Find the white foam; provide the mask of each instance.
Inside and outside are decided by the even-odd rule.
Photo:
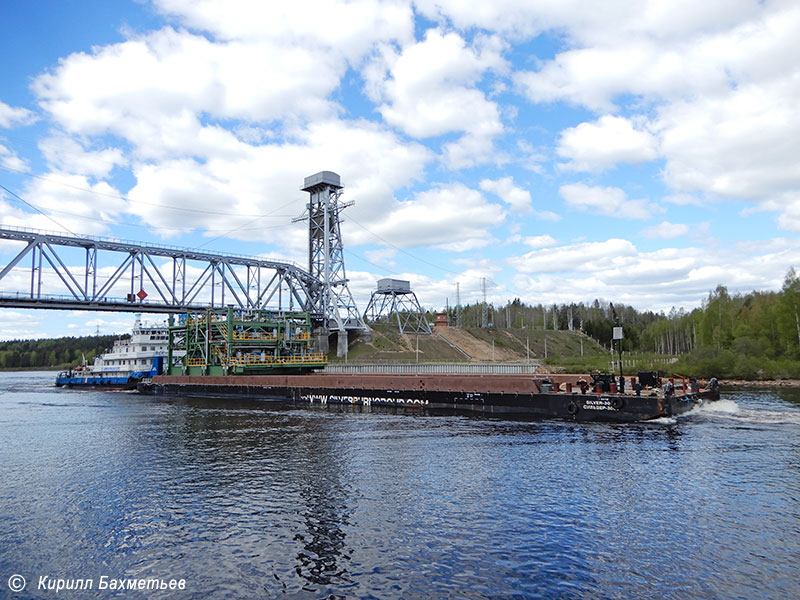
[[[785,424],[800,425],[800,411],[796,410],[743,409],[732,400],[722,399],[715,402],[704,403],[691,412],[703,414],[709,417],[727,419],[744,423],[759,424]]]
[[[722,399],[710,402],[706,402],[697,407],[698,412],[717,413],[728,414],[732,415],[739,414],[741,411],[740,407],[732,400]]]
[[[649,420],[648,419],[647,423],[661,424],[670,425],[677,423],[677,418],[673,416],[674,417],[665,417],[667,416]]]

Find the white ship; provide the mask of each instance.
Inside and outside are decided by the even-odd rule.
[[[134,389],[143,378],[153,376],[163,372],[168,350],[168,329],[166,323],[156,324],[142,323],[141,315],[137,315],[130,338],[116,340],[111,350],[95,358],[94,365],[81,365],[57,374],[56,386],[78,386],[99,387],[115,389]]]

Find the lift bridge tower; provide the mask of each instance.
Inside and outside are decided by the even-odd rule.
[[[342,185],[339,175],[330,171],[323,171],[305,178],[302,191],[309,192],[310,200],[303,215],[295,219],[294,222],[309,220],[309,274],[319,282],[311,292],[310,300],[315,312],[321,315],[328,328],[316,333],[322,350],[327,351],[328,333],[337,332],[337,356],[344,356],[347,351],[348,332],[352,331],[367,336],[370,331],[360,314],[349,288],[345,270],[340,223],[340,212],[354,202],[340,203]]]

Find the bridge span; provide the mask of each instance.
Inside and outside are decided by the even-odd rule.
[[[98,311],[167,313],[189,312],[230,306],[243,309],[267,308],[316,312],[313,299],[320,282],[299,266],[291,263],[238,255],[96,237],[78,236],[20,228],[0,227],[0,241],[18,242],[19,252],[0,271],[0,307],[60,309],[82,309]]]
[[[13,245],[17,254],[0,270],[0,307],[52,309],[77,309],[97,311],[167,313],[195,312],[232,306],[238,309],[260,309],[309,312],[326,340],[319,346],[327,352],[327,332],[337,332],[338,355],[347,352],[348,330],[368,334],[369,330],[350,292],[345,271],[340,223],[340,212],[352,203],[340,203],[343,186],[339,174],[323,171],[305,178],[302,190],[310,194],[304,215],[296,220],[308,221],[309,249],[309,267],[305,269],[293,263],[245,256],[106,238],[73,235],[0,225],[0,246]]]

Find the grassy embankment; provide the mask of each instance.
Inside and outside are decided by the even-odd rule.
[[[607,352],[593,340],[577,332],[544,330],[512,329],[451,328],[435,331],[433,335],[400,334],[396,328],[383,324],[372,324],[372,340],[351,343],[347,360],[362,362],[401,361],[438,362],[467,362],[471,361],[524,362],[528,360],[542,361],[551,356],[580,358],[582,352],[587,360],[593,358],[607,361]],[[330,362],[343,362],[345,358],[337,358],[333,347],[329,356]]]

